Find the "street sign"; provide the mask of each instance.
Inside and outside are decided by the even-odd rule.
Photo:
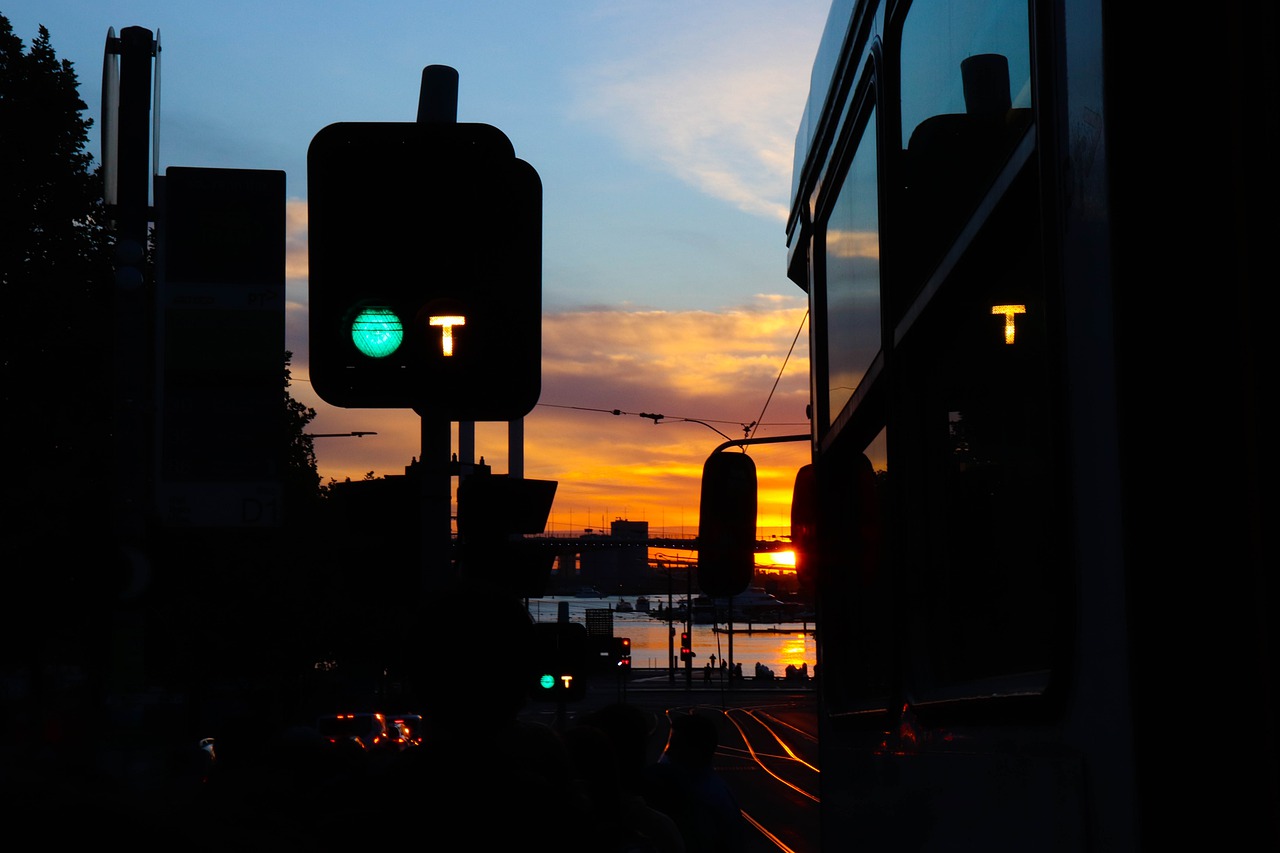
[[[176,526],[273,526],[280,523],[284,351],[284,260],[285,174],[275,171],[171,167],[161,183],[157,232],[157,513],[165,523]]]

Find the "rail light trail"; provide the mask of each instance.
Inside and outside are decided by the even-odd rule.
[[[784,853],[796,853],[794,849],[785,844],[780,838],[771,832],[764,826],[753,818],[745,811],[740,810],[742,817],[770,841],[778,847],[778,849]]]
[[[747,710],[746,713],[758,722],[774,738],[787,754],[792,759],[816,773],[820,773],[819,769],[801,758],[773,731],[773,727],[759,716],[755,711]]]
[[[815,803],[821,802],[819,797],[780,776],[769,768],[761,756],[752,745],[749,736],[738,723],[729,713],[725,712],[726,717],[738,731],[752,760],[765,772],[779,782]],[[775,740],[782,744],[788,755],[790,760],[794,760],[816,773],[820,772],[816,767],[798,758],[777,736],[768,725],[751,713],[752,718],[757,720]]]

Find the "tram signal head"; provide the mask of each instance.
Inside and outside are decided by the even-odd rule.
[[[541,262],[542,186],[536,170],[518,158],[504,133],[486,124],[429,123],[337,123],[324,128],[313,138],[308,153],[310,370],[313,387],[324,401],[347,408],[407,408],[451,420],[515,420],[531,411],[541,392]]]
[[[701,484],[700,513],[698,540],[698,585],[707,595],[717,598],[725,598],[741,594],[749,585],[754,572],[756,522],[757,516],[756,467],[753,459],[745,453],[717,451],[705,460]]]
[[[561,702],[582,700],[586,693],[590,640],[585,626],[579,623],[538,623],[533,625],[532,666],[530,671],[529,694],[532,699]]]

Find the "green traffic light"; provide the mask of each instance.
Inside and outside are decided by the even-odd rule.
[[[384,307],[368,307],[361,310],[352,323],[351,328],[352,342],[361,353],[372,358],[383,358],[392,354],[400,347],[404,337],[404,329],[401,320],[391,309]]]
[[[555,686],[556,680],[552,674],[543,674],[540,678],[539,682],[541,687],[544,689],[550,690]]]

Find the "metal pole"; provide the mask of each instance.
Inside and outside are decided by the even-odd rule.
[[[667,609],[668,619],[668,644],[669,648],[668,663],[669,683],[674,684],[676,671],[676,660],[674,648],[673,592],[672,568],[669,564],[667,568],[668,586],[668,605]]]
[[[685,629],[690,634],[690,644],[691,650],[693,645],[692,630],[692,615],[693,611],[692,582],[693,566],[691,564],[686,566],[687,586],[687,595]],[[692,679],[692,654],[689,660],[685,660],[686,685],[686,689],[691,689]]]
[[[452,422],[421,415],[421,452],[419,461],[420,483],[422,546],[421,563],[421,589],[424,597],[451,576],[452,533],[451,528],[451,473],[449,464]],[[421,123],[456,123],[458,82],[458,71],[447,66],[433,65],[425,68],[422,73],[417,121]]]
[[[420,98],[417,119],[418,123],[457,123],[458,82],[459,78],[458,72],[449,66],[432,65],[424,68],[421,79]]]
[[[734,667],[733,639],[734,635],[733,606],[733,595],[728,598],[728,641],[727,645],[728,653],[728,664],[726,680],[731,681],[733,677]]]
[[[421,591],[424,598],[451,577],[452,532],[450,523],[451,477],[449,464],[451,427],[450,421],[424,417],[420,417],[421,431],[421,449],[418,467],[421,517]]]
[[[508,466],[509,476],[513,478],[522,478],[524,469],[523,448],[524,435],[523,430],[523,419],[508,421],[508,451],[509,459]]]

